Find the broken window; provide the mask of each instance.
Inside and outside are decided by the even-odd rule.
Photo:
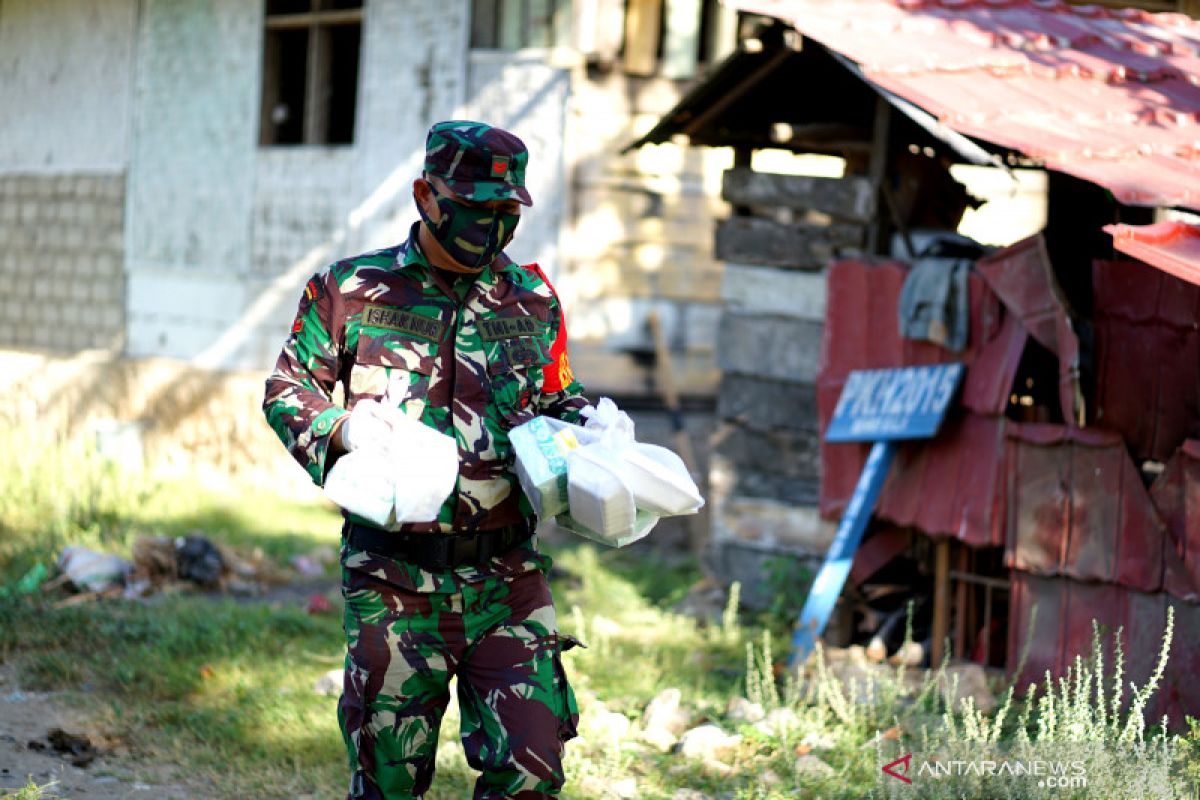
[[[262,145],[335,145],[353,143],[362,27],[362,0],[266,0],[260,140]]]
[[[526,48],[548,48],[568,44],[571,6],[570,0],[472,0],[471,47],[477,49],[516,50]]]

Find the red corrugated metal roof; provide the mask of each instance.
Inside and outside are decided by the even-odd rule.
[[[1106,225],[1104,230],[1114,236],[1114,248],[1193,284],[1200,284],[1200,229],[1180,222],[1168,221],[1144,226],[1120,225]]]
[[[787,20],[801,32],[859,63],[869,80],[928,111],[954,130],[1024,152],[1053,168],[1101,185],[1127,204],[1200,207],[1200,33],[1200,25],[1182,14],[1156,14],[1135,10],[1119,11],[1090,6],[1074,6],[1055,0],[821,0],[726,0],[726,5]]]

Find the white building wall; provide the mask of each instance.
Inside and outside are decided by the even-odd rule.
[[[0,5],[0,172],[66,172],[118,173],[128,164],[129,129],[136,0],[4,0]]]
[[[410,184],[420,171],[425,132],[433,121],[453,116],[464,98],[468,3],[464,0],[435,5],[412,0],[372,0],[365,5],[354,145],[259,148],[257,127],[261,77],[262,5],[240,0],[147,0],[139,42],[138,103],[131,185],[129,353],[133,355],[163,355],[187,359],[201,366],[266,369],[278,354],[306,278],[331,260],[397,241],[415,217]],[[163,110],[178,95],[177,107]]]
[[[0,3],[0,286],[0,346],[66,351],[96,348],[120,352],[124,336],[124,243],[125,171],[128,159],[136,0],[5,0]]]
[[[567,201],[567,186],[564,165],[564,149],[566,110],[571,92],[571,72],[548,64],[544,54],[537,52],[478,51],[471,53],[467,100],[464,116],[510,130],[523,140],[530,152],[526,181],[535,206],[524,210],[512,245],[506,252],[519,263],[537,262],[553,279],[559,272],[559,236],[564,220]]]

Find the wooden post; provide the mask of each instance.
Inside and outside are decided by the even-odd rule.
[[[886,251],[886,242],[881,242],[885,229],[885,219],[879,212],[883,205],[877,201],[881,194],[881,187],[886,177],[891,108],[890,104],[881,96],[877,95],[873,131],[873,142],[868,171],[875,198],[875,217],[868,230],[867,253],[879,253],[881,245]]]
[[[671,419],[675,445],[679,455],[697,483],[702,483],[691,442],[684,425],[679,395],[675,384],[670,353],[657,311],[651,311],[647,318],[654,342],[658,381],[663,400]],[[691,550],[702,564],[706,537],[698,515],[693,514],[686,517]]]
[[[968,583],[960,578],[954,588],[955,606],[957,612],[955,619],[953,643],[955,652],[962,654],[967,651],[967,619],[964,613],[967,603]],[[968,558],[970,552],[968,548],[964,547],[958,550],[956,561],[956,571],[960,574],[966,574],[969,570]]]
[[[935,668],[941,664],[944,656],[944,643],[949,627],[949,577],[950,541],[945,538],[940,538],[935,545],[934,599],[930,667]]]

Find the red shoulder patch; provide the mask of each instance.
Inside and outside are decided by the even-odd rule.
[[[555,289],[538,264],[533,263],[528,265],[523,265],[523,268],[537,274],[550,290],[558,303],[559,317],[559,325],[556,337],[551,346],[551,361],[543,367],[543,392],[558,392],[563,390],[574,381],[567,352],[567,327],[561,301]]]

